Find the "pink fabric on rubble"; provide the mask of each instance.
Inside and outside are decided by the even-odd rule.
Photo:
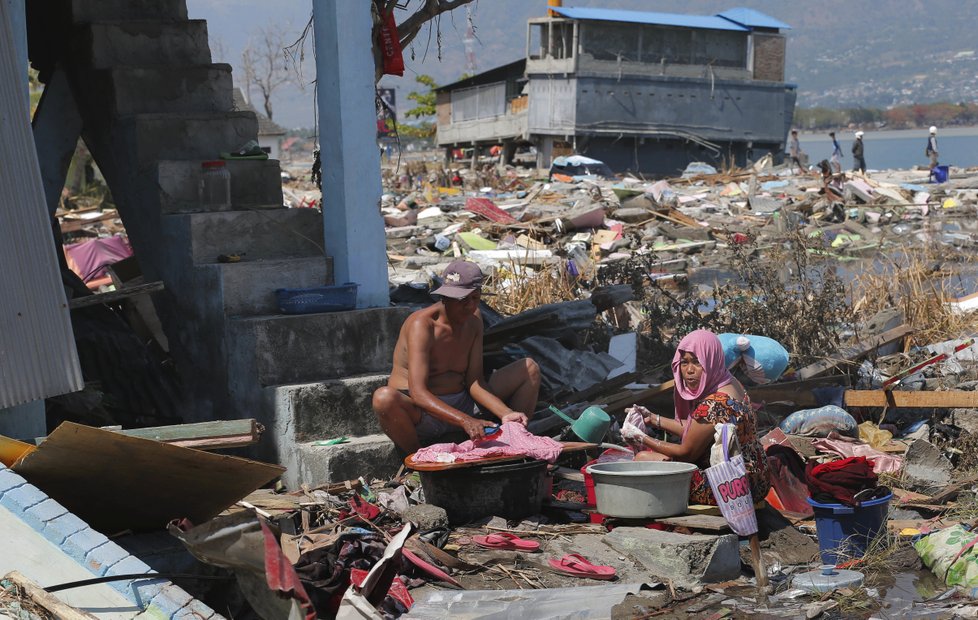
[[[447,462],[468,461],[491,457],[508,456],[528,456],[554,463],[561,452],[562,444],[548,437],[533,436],[521,423],[508,422],[501,425],[499,436],[475,443],[471,439],[460,444],[450,443],[435,444],[418,450],[414,455],[413,460],[418,463],[429,462]]]
[[[839,455],[844,458],[862,456],[873,462],[873,469],[875,473],[896,472],[902,467],[903,461],[901,457],[876,450],[864,442],[850,438],[841,436],[834,431],[826,438],[813,440],[812,444],[817,450]]]

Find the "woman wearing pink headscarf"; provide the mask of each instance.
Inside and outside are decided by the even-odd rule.
[[[675,381],[675,419],[664,419],[640,407],[634,407],[631,411],[640,412],[646,427],[663,430],[682,439],[680,443],[665,442],[640,434],[632,437],[631,442],[644,449],[636,455],[635,460],[673,460],[696,464],[700,469],[693,474],[690,493],[690,503],[717,505],[702,469],[709,467],[710,450],[714,441],[714,425],[722,423],[736,424],[738,438],[746,466],[753,497],[759,499],[767,495],[770,485],[766,457],[757,437],[755,416],[744,387],[729,372],[725,365],[722,345],[716,335],[706,330],[698,330],[689,334],[680,341],[672,362],[672,368]]]

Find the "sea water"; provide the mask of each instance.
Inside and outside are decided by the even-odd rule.
[[[873,170],[894,169],[909,169],[915,166],[929,166],[929,158],[924,154],[928,135],[928,129],[864,131],[863,139],[867,169]],[[937,135],[940,164],[965,168],[978,165],[978,127],[939,129]],[[801,149],[809,155],[809,165],[815,165],[821,160],[830,158],[832,147],[831,140],[826,132],[799,134]],[[853,130],[836,130],[836,137],[842,148],[843,156],[841,161],[843,170],[850,170],[854,167],[851,146],[855,139]]]

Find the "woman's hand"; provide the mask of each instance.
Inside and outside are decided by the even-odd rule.
[[[528,417],[524,413],[512,411],[501,418],[501,422],[505,423],[508,422],[515,422],[525,426],[528,424]]]

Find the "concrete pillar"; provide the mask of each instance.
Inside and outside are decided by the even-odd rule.
[[[516,148],[516,144],[514,140],[507,140],[503,142],[500,162],[500,167],[512,164]]]
[[[359,284],[358,308],[390,305],[384,224],[379,210],[381,192],[379,151],[376,142],[375,92],[371,10],[369,2],[337,2],[333,0],[313,0],[313,6],[321,154],[323,181],[323,213],[326,252],[333,257],[335,283],[340,284],[351,281]]]
[[[71,91],[64,70],[58,67],[42,93],[32,127],[45,194],[49,214],[53,216],[59,204],[71,161],[83,126],[82,119]]]
[[[549,136],[541,136],[537,144],[537,169],[549,169],[552,163],[553,137]]]
[[[478,162],[480,155],[481,149],[479,145],[475,144],[472,149],[472,155],[470,163],[470,169],[474,171],[478,170]]]

